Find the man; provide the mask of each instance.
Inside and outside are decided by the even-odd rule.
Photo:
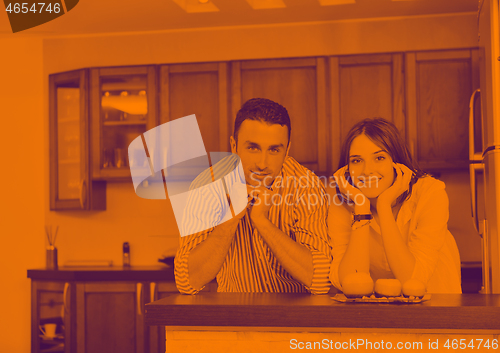
[[[255,98],[246,102],[237,114],[233,136],[230,140],[232,153],[239,155],[243,168],[242,180],[246,182],[251,201],[244,210],[231,219],[223,223],[215,222],[212,228],[180,238],[180,246],[175,259],[175,275],[177,287],[181,293],[193,294],[198,292],[217,275],[218,291],[225,292],[297,292],[326,293],[329,289],[328,275],[331,259],[327,236],[326,222],[328,205],[324,188],[316,176],[289,156],[291,128],[290,118],[285,108],[269,99]],[[210,206],[204,205],[202,196],[189,202],[198,210],[203,209],[214,218],[222,218],[226,211],[220,209],[223,202],[210,202]],[[197,216],[187,208],[184,222],[187,227],[197,221]]]

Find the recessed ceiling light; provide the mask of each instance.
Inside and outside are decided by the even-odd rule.
[[[247,3],[254,9],[262,9],[281,8],[285,8],[286,4],[282,1],[284,0],[246,0]]]
[[[319,0],[320,5],[323,6],[341,5],[348,4],[353,4],[357,2],[354,0]]]
[[[209,0],[171,0],[174,2],[178,5],[188,13],[213,12],[216,12],[220,10]]]

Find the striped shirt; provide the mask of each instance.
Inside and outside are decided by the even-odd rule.
[[[217,276],[218,292],[300,292],[317,294],[329,292],[330,284],[328,277],[331,258],[326,225],[328,203],[324,187],[317,176],[306,168],[302,166],[291,157],[287,157],[280,173],[276,178],[272,187],[280,196],[275,198],[268,215],[270,221],[292,239],[310,249],[313,259],[313,275],[311,287],[307,287],[292,277],[281,265],[251,222],[248,212],[240,221],[226,258]],[[191,250],[206,239],[217,225],[229,212],[222,183],[214,183],[213,188],[199,188],[199,185],[207,185],[207,178],[215,180],[235,169],[235,158],[228,158],[233,162],[224,164],[224,160],[214,167],[213,177],[209,170],[202,174],[193,182],[185,210],[181,234],[189,234],[180,238],[180,246],[175,257],[175,276],[177,287],[181,293],[194,294],[199,291],[189,285],[188,258]],[[204,211],[202,223],[207,224],[207,219],[212,219],[210,228],[190,235],[190,228],[196,229],[200,222],[200,211]],[[226,179],[227,187],[231,189],[231,183],[244,180],[243,170],[237,168],[230,181]],[[207,192],[212,192],[209,198]]]

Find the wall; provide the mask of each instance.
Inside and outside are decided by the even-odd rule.
[[[30,286],[26,269],[44,267],[44,218],[45,186],[46,182],[44,170],[47,163],[43,150],[47,130],[43,113],[46,102],[43,98],[43,71],[42,40],[34,38],[14,39],[1,38],[0,43],[2,54],[0,60],[0,97],[2,136],[0,147],[2,154],[2,167],[0,177],[2,188],[0,220],[2,251],[0,258],[0,281],[1,285],[0,300],[2,304],[0,324],[0,352],[30,352]]]
[[[30,352],[30,289],[26,274],[26,269],[43,267],[45,239],[43,224],[61,225],[57,242],[60,264],[71,259],[109,259],[121,265],[121,245],[125,240],[131,243],[132,265],[153,264],[162,253],[173,254],[177,243],[177,232],[170,206],[166,201],[142,200],[135,195],[130,185],[125,183],[108,183],[107,194],[108,206],[105,212],[49,212],[48,189],[48,74],[91,66],[110,66],[158,63],[188,62],[364,53],[473,47],[477,45],[476,30],[476,14],[465,14],[403,18],[247,27],[222,28],[114,35],[76,36],[45,39],[20,37],[0,39],[2,54],[0,61],[0,102],[4,135],[1,143],[4,169],[2,174],[3,200],[1,221],[4,255],[0,256],[2,292],[0,300],[3,304],[0,325],[0,351],[5,352]],[[457,184],[461,191],[467,190],[466,182],[462,180]]]

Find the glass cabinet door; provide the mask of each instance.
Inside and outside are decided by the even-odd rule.
[[[91,76],[92,138],[93,178],[107,180],[131,180],[128,153],[128,147],[132,141],[146,131],[156,126],[155,69],[153,65],[145,67],[109,68],[91,69]]]
[[[87,87],[87,70],[81,70],[65,73],[50,75],[49,80],[50,152],[50,206],[51,210],[70,209],[89,209],[89,193],[90,189],[89,180],[88,118]]]

